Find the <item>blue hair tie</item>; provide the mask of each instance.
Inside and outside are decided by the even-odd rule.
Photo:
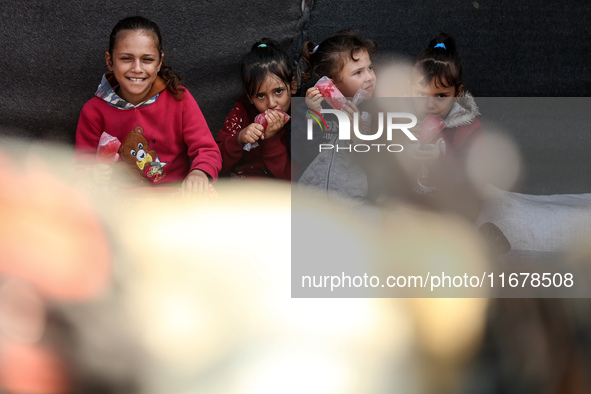
[[[260,44],[259,43],[258,48],[263,48],[267,47],[267,45],[263,43],[264,44]]]
[[[312,53],[315,53],[318,49],[319,45],[316,45],[313,50]]]
[[[434,48],[442,48],[446,50],[446,47],[444,43],[439,43],[435,45]]]

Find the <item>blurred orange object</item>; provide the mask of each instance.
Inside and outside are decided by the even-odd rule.
[[[10,393],[21,394],[61,394],[68,393],[70,389],[70,383],[66,367],[62,360],[58,357],[54,351],[39,346],[14,342],[4,342],[0,349],[0,380],[2,387]]]
[[[3,222],[0,228],[0,276],[20,278],[32,283],[47,297],[59,300],[81,301],[97,294],[105,287],[109,276],[111,254],[106,236],[92,205],[85,195],[51,173],[51,161],[36,157],[28,158],[26,165],[17,166],[0,152],[0,216]]]

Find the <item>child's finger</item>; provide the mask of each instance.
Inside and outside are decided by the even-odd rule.
[[[283,116],[283,114],[281,114],[277,111],[273,110],[267,110],[266,113],[265,117],[266,117],[268,123],[272,123],[276,122],[280,120],[280,115]]]
[[[435,149],[443,153],[445,153],[445,143],[443,139],[444,138],[440,138],[436,141],[435,145]]]
[[[357,106],[351,101],[347,101],[346,106],[353,112],[359,112],[359,110]]]
[[[306,97],[316,97],[321,94],[320,93],[319,89],[315,87],[310,87],[306,92]]]

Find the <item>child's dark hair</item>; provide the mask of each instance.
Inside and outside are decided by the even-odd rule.
[[[111,33],[109,43],[109,53],[113,56],[113,51],[117,41],[120,37],[122,32],[140,30],[151,34],[159,53],[160,59],[162,56],[162,36],[159,28],[157,24],[141,16],[131,16],[121,20],[116,24]],[[176,100],[182,100],[185,89],[180,86],[181,78],[173,73],[171,68],[163,61],[158,75],[165,80],[167,88],[173,95]]]
[[[377,42],[371,39],[366,39],[358,29],[346,29],[333,34],[318,45],[314,44],[312,41],[308,41],[303,44],[301,56],[305,63],[301,78],[304,83],[313,78],[320,78],[324,75],[335,80],[344,67],[348,58],[357,61],[356,55],[359,50],[366,50],[370,56],[376,53],[378,49]]]
[[[246,54],[242,60],[241,67],[241,75],[243,87],[246,94],[251,97],[257,94],[258,90],[263,83],[268,74],[278,77],[281,82],[285,83],[288,89],[291,85],[293,77],[293,72],[290,59],[286,52],[276,41],[267,38],[263,38],[252,46],[250,52]]]
[[[461,60],[457,52],[455,41],[452,37],[444,33],[439,33],[435,38],[431,40],[428,47],[416,58],[415,65],[415,72],[417,72],[419,77],[423,76],[423,84],[427,85],[433,80],[436,86],[442,85],[444,87],[454,86],[458,90],[462,85],[462,69]]]

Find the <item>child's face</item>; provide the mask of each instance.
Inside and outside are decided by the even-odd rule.
[[[369,97],[373,96],[373,92],[376,82],[376,77],[370,57],[366,50],[360,50],[354,54],[354,57],[358,59],[357,61],[353,60],[347,53],[347,58],[346,63],[336,79],[333,80],[338,89],[342,92],[345,97],[354,97],[355,94],[361,87],[369,92]]]
[[[442,83],[438,82],[436,86],[436,82],[434,77],[428,85],[423,85],[424,79],[417,77],[415,80],[411,88],[412,97],[419,97],[423,99],[419,100],[415,100],[415,107],[418,113],[421,118],[430,114],[438,116],[443,119],[446,118],[453,104],[461,94],[461,87],[457,90],[455,86],[444,87]]]
[[[258,90],[256,94],[250,97],[250,101],[254,104],[257,110],[261,113],[269,109],[278,109],[284,112],[288,112],[290,108],[291,98],[292,92],[286,84],[278,78],[271,75],[267,75]]]
[[[128,32],[124,32],[122,36],[117,40],[112,54],[106,53],[106,61],[110,71],[114,72],[115,77],[120,85],[118,94],[127,101],[133,104],[139,104],[152,87],[162,63],[162,58],[152,36],[136,29]]]

